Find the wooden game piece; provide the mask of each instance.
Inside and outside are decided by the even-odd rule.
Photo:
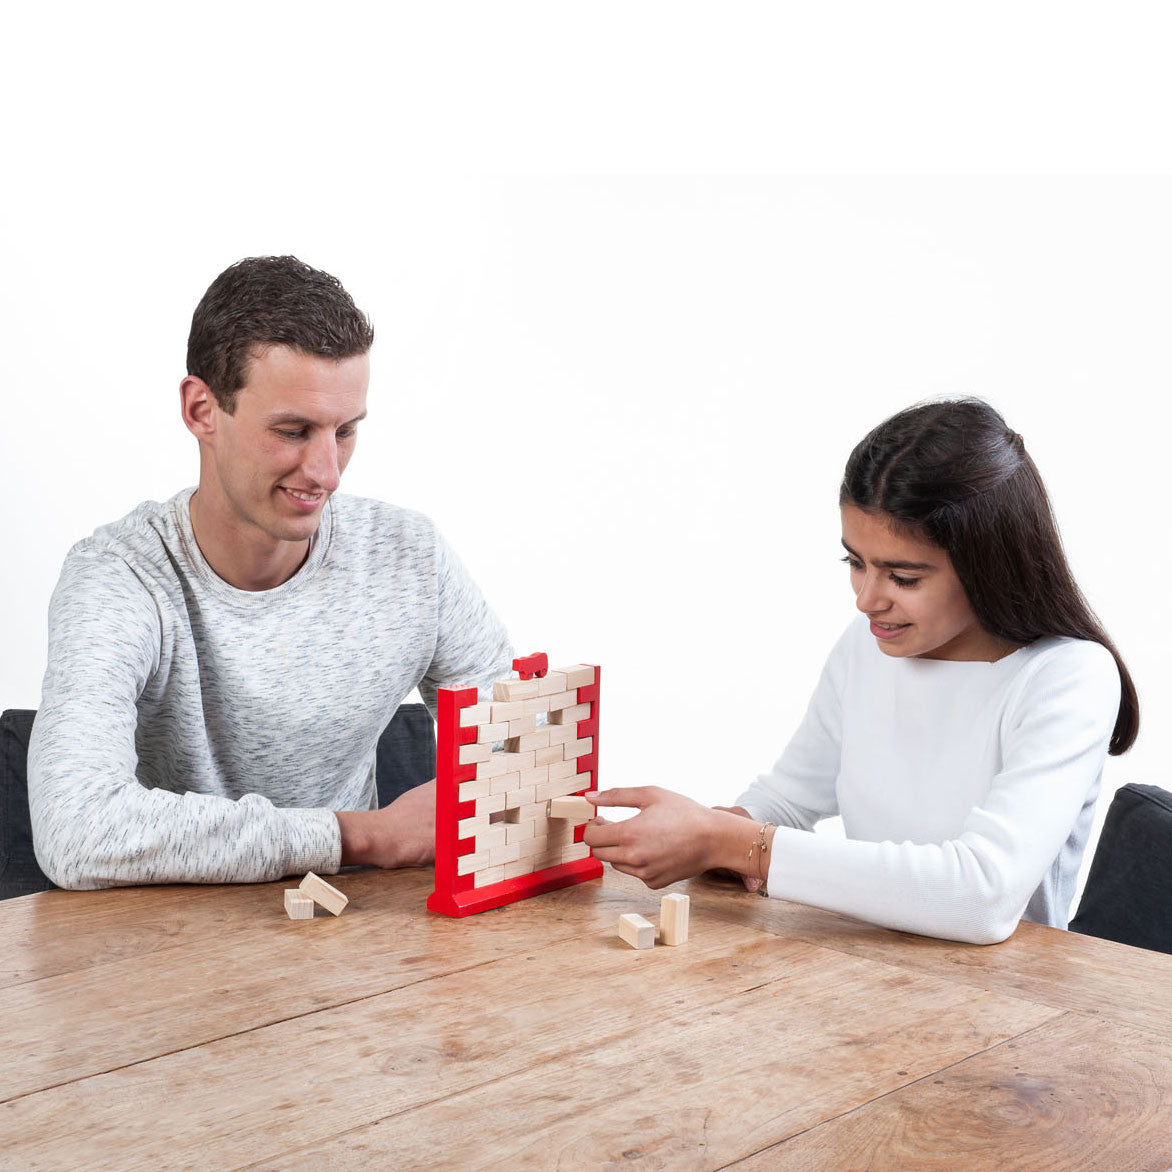
[[[556,712],[578,704],[577,695],[577,691],[566,691],[566,692],[554,694],[546,698],[548,701],[548,710],[551,714]]]
[[[491,743],[470,743],[459,746],[458,760],[460,764],[475,764],[489,761],[492,756],[493,751]]]
[[[493,700],[497,702],[509,702],[525,700],[539,696],[540,682],[536,679],[528,680],[508,680],[496,681],[493,685]]]
[[[456,861],[457,865],[457,874],[463,876],[480,870],[489,865],[489,851],[468,853],[458,857]]]
[[[578,775],[577,762],[575,758],[554,763],[548,766],[548,776],[550,781],[573,778]],[[576,785],[574,789],[584,788],[585,782],[581,785]],[[569,793],[575,790],[562,791]]]
[[[511,702],[494,702],[491,706],[491,714],[490,718],[492,723],[497,723],[515,720],[528,714],[524,707],[526,701],[513,701]]]
[[[498,724],[483,724],[479,726],[477,739],[479,743],[492,743],[505,741],[508,736],[508,722],[502,722]]]
[[[535,749],[535,767],[547,766],[564,760],[563,744],[557,744]]]
[[[491,814],[506,810],[506,794],[500,794],[490,794],[477,799],[476,810],[477,814]]]
[[[506,842],[510,844],[519,844],[532,839],[535,835],[536,822],[532,821],[517,823],[505,823]]]
[[[289,918],[295,920],[312,919],[314,915],[314,901],[298,889],[284,889],[284,904],[286,912]]]
[[[306,895],[337,917],[349,901],[346,895],[312,872],[308,872],[299,885],[299,889]]]
[[[564,673],[559,671],[549,671],[545,677],[539,680],[539,688],[538,695],[543,696],[553,695],[569,690]]]
[[[464,728],[484,724],[489,718],[491,706],[487,703],[483,703],[469,706],[460,710],[460,727]]]
[[[505,742],[505,751],[512,752],[522,752],[530,750],[539,750],[548,749],[550,742],[550,729],[547,725],[536,729],[532,732],[511,738]]]
[[[521,775],[518,771],[497,776],[490,780],[490,794],[502,793],[507,794],[521,787]]]
[[[552,723],[547,726],[549,734],[549,744],[551,748],[555,746],[564,744],[577,738],[577,730],[574,724],[563,725],[558,723]]]
[[[591,703],[582,703],[551,712],[549,718],[551,723],[558,724],[564,724],[575,723],[580,720],[588,719],[591,713]]]
[[[530,750],[522,753],[496,752],[492,753],[489,760],[478,766],[477,771],[478,778],[491,778],[510,773],[534,768],[535,750]]]
[[[561,848],[561,854],[560,858],[562,862],[569,862],[590,857],[590,847],[584,842],[567,844]]]
[[[567,683],[567,688],[572,689],[592,685],[595,681],[595,670],[593,666],[579,664],[564,668],[557,669],[558,672],[565,674]]]
[[[532,785],[527,786],[519,785],[518,788],[512,790],[506,794],[506,811],[532,805],[537,802],[536,787]]]
[[[486,796],[491,792],[491,780],[484,778],[476,778],[468,781],[459,783],[458,792],[458,799],[460,803]]]
[[[549,814],[550,819],[567,819],[576,823],[587,821],[595,817],[595,806],[584,797],[560,796],[551,799],[549,805],[550,809]]]
[[[655,942],[655,928],[653,924],[641,915],[630,913],[620,915],[618,933],[621,939],[635,949],[641,949],[653,947]]]
[[[593,746],[593,740],[589,736],[566,744],[563,748],[564,756],[567,761],[576,759],[580,757],[588,755],[591,751]]]
[[[472,837],[485,830],[491,825],[488,814],[476,814],[478,815],[457,821],[457,838],[463,840]]]
[[[537,719],[534,714],[513,719],[508,722],[508,739],[519,737],[532,733],[537,729]]]
[[[663,944],[673,946],[684,944],[688,940],[690,911],[690,896],[680,893],[673,893],[662,897],[660,913],[660,937]]]
[[[478,888],[502,881],[505,877],[505,866],[501,864],[476,871],[474,875],[474,887]]]

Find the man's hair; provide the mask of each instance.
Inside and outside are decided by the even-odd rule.
[[[188,342],[187,372],[208,384],[222,410],[229,414],[234,412],[237,393],[246,382],[249,362],[271,345],[285,345],[307,353],[341,360],[368,352],[374,339],[373,327],[337,279],[291,256],[248,257],[230,266],[213,281],[195,310]]]

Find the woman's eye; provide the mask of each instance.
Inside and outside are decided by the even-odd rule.
[[[892,580],[898,587],[905,588],[910,588],[916,586],[921,579],[915,578],[907,578],[892,574]]]
[[[864,567],[861,561],[849,555],[842,557],[841,561],[849,566],[851,570],[862,570]]]

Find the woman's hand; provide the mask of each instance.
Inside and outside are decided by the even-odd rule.
[[[638,877],[654,890],[710,869],[727,868],[742,875],[749,845],[754,838],[754,831],[737,812],[708,808],[688,798],[658,787],[636,787],[607,790],[587,797],[598,807],[635,807],[641,812],[629,820],[612,823],[600,817],[586,824],[584,839],[598,859],[611,863],[619,871]]]

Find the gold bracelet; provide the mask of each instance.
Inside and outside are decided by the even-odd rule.
[[[775,825],[765,821],[759,828],[759,842],[755,844],[758,852],[758,860],[757,875],[760,885],[758,890],[761,895],[766,894],[766,887],[768,871],[768,867],[764,860],[769,848],[769,842],[766,836],[766,831]],[[750,846],[750,862],[752,856],[753,846]]]

